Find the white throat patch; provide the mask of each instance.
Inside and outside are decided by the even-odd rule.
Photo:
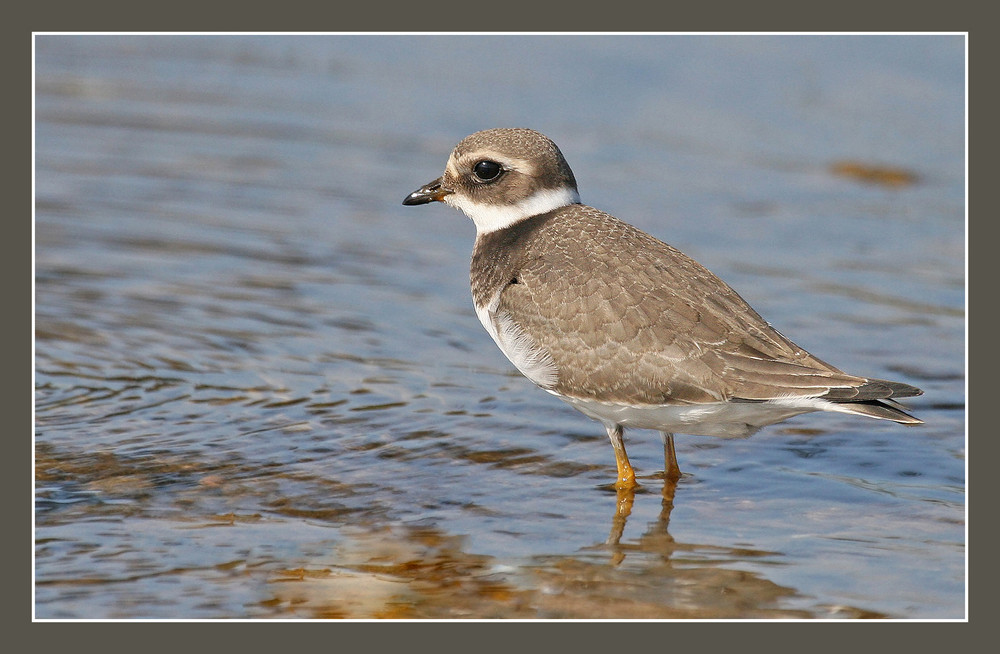
[[[477,203],[457,194],[447,195],[444,199],[445,203],[462,211],[475,223],[479,236],[508,227],[524,219],[562,207],[581,202],[577,190],[567,187],[541,190],[513,205],[502,205],[487,203]]]

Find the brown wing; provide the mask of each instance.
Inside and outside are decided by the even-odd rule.
[[[599,397],[614,402],[648,404],[713,402],[734,399],[755,401],[792,396],[816,397],[825,395],[834,400],[857,400],[892,396],[892,387],[847,374],[805,352],[768,325],[736,292],[705,268],[677,250],[601,211],[577,205],[560,211],[524,238],[523,257],[500,296],[499,309],[508,311],[522,329],[550,353],[559,369],[559,382],[553,390],[572,396]]]

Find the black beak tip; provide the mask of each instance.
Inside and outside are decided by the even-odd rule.
[[[402,204],[408,206],[426,204],[435,201],[442,201],[442,198],[451,192],[442,188],[441,177],[431,182],[412,192],[403,200]]]
[[[402,202],[403,205],[408,206],[425,204],[430,202],[431,198],[425,194],[423,194],[419,191],[415,191],[408,195]]]

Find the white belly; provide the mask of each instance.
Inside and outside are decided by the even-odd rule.
[[[746,438],[764,426],[776,423],[800,414],[814,411],[839,410],[836,404],[813,398],[789,398],[756,403],[738,402],[723,402],[693,405],[651,405],[631,406],[605,403],[593,400],[568,397],[553,393],[586,415],[601,422],[606,426],[619,425],[626,427],[657,430],[662,432],[712,436],[726,438]]]

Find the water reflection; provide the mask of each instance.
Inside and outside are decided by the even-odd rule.
[[[636,488],[616,489],[616,509],[612,522],[612,526],[607,541],[613,552],[612,564],[619,565],[624,559],[628,550],[633,548],[629,546],[622,546],[621,540],[635,500]],[[668,531],[670,516],[674,506],[674,500],[679,479],[663,474],[661,507],[658,519],[651,525],[645,536],[655,535],[661,546],[672,546],[674,542]],[[661,552],[668,560],[670,556],[670,551],[664,551],[664,547],[658,547],[656,551]],[[640,538],[640,545],[644,541]]]
[[[810,611],[781,608],[782,603],[799,595],[794,589],[780,586],[760,575],[728,567],[729,562],[775,558],[776,552],[676,543],[668,531],[674,482],[666,483],[660,515],[636,542],[622,544],[621,537],[635,491],[621,491],[608,543],[581,548],[581,552],[613,551],[611,561],[591,554],[538,557],[515,568],[489,557],[470,554],[465,548],[465,540],[431,527],[389,528],[367,533],[354,533],[349,543],[338,546],[335,566],[314,562],[311,566],[273,573],[267,584],[274,596],[262,603],[285,616],[353,618],[549,618],[633,619],[752,618],[802,618],[819,617]],[[842,605],[827,615],[838,617],[879,617],[874,613]]]
[[[87,455],[40,446],[37,452],[40,535],[36,555],[45,565],[37,580],[41,616],[80,615],[95,597],[112,603],[114,617],[148,617],[160,614],[136,599],[150,590],[150,583],[174,578],[188,589],[186,599],[163,599],[167,614],[182,610],[192,617],[222,617],[228,610],[211,599],[236,577],[260,580],[265,593],[246,597],[248,615],[260,617],[389,618],[619,618],[816,617],[815,613],[781,606],[799,593],[756,574],[728,566],[736,562],[776,560],[776,552],[677,542],[668,531],[678,483],[664,479],[658,516],[635,541],[622,538],[638,493],[619,490],[605,543],[581,544],[576,555],[501,558],[470,552],[467,538],[433,525],[394,525],[370,498],[380,495],[377,486],[361,487],[274,469],[249,468],[239,463],[199,466],[168,455],[127,460],[108,454]],[[313,525],[315,537],[292,549],[272,547],[301,521]],[[245,505],[254,496],[262,509],[247,513]],[[78,602],[65,603],[65,593],[71,588]],[[642,486],[639,501],[653,498]],[[49,604],[56,596],[62,598],[49,614]],[[841,608],[844,613],[865,613],[862,609]],[[86,533],[105,535],[96,541]],[[116,543],[110,551],[101,541]],[[140,531],[129,526],[144,521]]]

